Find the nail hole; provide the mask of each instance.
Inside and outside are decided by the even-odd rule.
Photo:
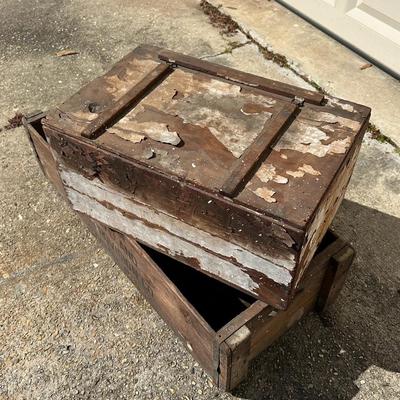
[[[88,104],[88,108],[89,112],[93,113],[97,113],[100,107],[101,106],[97,103],[93,102]]]

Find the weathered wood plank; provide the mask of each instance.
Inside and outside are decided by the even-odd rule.
[[[119,99],[114,102],[112,106],[107,109],[103,112],[84,129],[81,134],[84,137],[94,139],[109,126],[111,126],[116,119],[121,117],[139,102],[143,97],[147,93],[157,84],[169,74],[172,70],[169,65],[160,64],[146,75],[140,82],[135,85]]]
[[[298,97],[302,97],[306,101],[313,104],[321,104],[325,97],[320,93],[303,89],[287,84],[268,79],[220,65],[215,64],[189,56],[166,50],[159,51],[159,58],[164,61],[169,63],[197,71],[202,72],[222,78],[232,82],[244,84],[255,88],[264,90],[273,93],[293,98]]]
[[[345,281],[348,272],[354,258],[355,252],[351,246],[347,245],[336,254],[333,257],[330,265],[327,269],[320,288],[316,304],[316,311],[322,314],[326,311],[328,307],[334,303]]]

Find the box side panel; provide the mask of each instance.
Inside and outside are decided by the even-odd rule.
[[[184,262],[257,297],[262,298],[279,308],[286,307],[288,288],[292,280],[292,275],[295,263],[295,252],[291,247],[294,241],[284,228],[272,225],[261,216],[239,207],[232,213],[230,209],[233,205],[216,196],[191,188],[184,184],[142,169],[128,161],[84,143],[73,143],[72,139],[47,130],[52,145],[62,166],[64,184],[69,187],[68,191],[70,200],[75,210],[85,213],[118,230],[130,235],[152,247]],[[246,232],[249,237],[245,245],[238,245],[238,236]],[[259,248],[260,242],[266,245],[261,251],[255,251],[252,244]],[[281,248],[278,250],[279,240]]]
[[[276,292],[270,293],[257,282],[265,276],[273,277],[276,287],[286,287],[290,284],[292,276],[289,271],[245,250],[229,242],[209,234],[161,212],[150,208],[144,204],[138,203],[105,185],[97,179],[89,180],[78,174],[61,166],[61,175],[68,198],[74,210],[84,214],[138,240],[151,247],[202,271],[255,296],[266,297],[281,306],[281,300],[277,298]]]
[[[307,228],[306,233],[305,242],[300,253],[299,264],[297,270],[293,288],[295,289],[305,272],[310,261],[314,255],[317,248],[333,219],[344,197],[346,189],[350,181],[361,145],[363,136],[368,123],[368,118],[364,123],[350,152],[344,161],[341,167],[338,171],[328,190],[322,199],[312,220]]]
[[[120,156],[106,150],[101,149],[94,143],[75,139],[61,133],[56,132],[44,126],[45,131],[49,138],[51,146],[58,155],[60,161],[69,168],[90,179],[97,177],[103,182],[116,188],[120,191],[153,208],[174,216],[179,219],[208,232],[242,246],[283,266],[295,266],[296,246],[300,247],[303,240],[303,231],[293,229],[289,226],[273,220],[254,210],[236,204],[233,200],[225,198],[215,192],[205,191],[195,185],[191,185],[184,181],[150,168],[135,160]]]

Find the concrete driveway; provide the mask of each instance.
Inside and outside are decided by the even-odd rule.
[[[255,360],[251,367],[250,376],[232,395],[215,390],[206,375],[168,328],[107,256],[42,176],[21,128],[1,130],[0,138],[0,399],[262,399],[400,399],[399,354],[400,312],[400,176],[400,156],[383,126],[394,127],[394,122],[382,125],[378,142],[367,134],[347,196],[334,222],[334,229],[354,246],[358,255],[342,294],[328,316],[322,320],[316,315],[309,316]],[[157,2],[149,0],[88,0],[84,2],[76,0],[2,0],[0,7],[0,128],[16,113],[51,108],[76,91],[86,82],[102,73],[131,49],[141,43],[155,44],[305,87],[311,88],[318,78],[278,62],[265,48],[268,38],[249,35],[240,19],[249,9],[231,16],[241,28],[234,33],[237,24],[212,12],[212,22],[196,0],[177,0]],[[274,51],[290,59],[291,49],[283,42]],[[76,55],[57,57],[55,53],[66,48],[78,51]],[[288,14],[272,1],[265,1],[265,7],[272,7],[284,16]],[[399,103],[397,83],[393,82],[392,102]],[[331,38],[319,35],[320,46],[331,45]],[[377,69],[380,81],[392,79]],[[237,11],[234,5],[225,4],[225,10]],[[329,89],[334,95],[339,86],[333,85]],[[365,94],[375,89],[364,85]]]

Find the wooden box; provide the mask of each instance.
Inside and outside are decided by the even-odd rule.
[[[369,118],[370,110],[362,106],[153,47],[140,47],[129,54],[107,73],[91,82],[59,107],[49,112],[43,122],[44,132],[56,156],[63,185],[73,209],[211,276],[281,309],[285,309],[293,296],[305,271],[343,198]]]
[[[230,391],[247,377],[249,362],[270,345],[305,315],[315,308],[321,312],[333,302],[339,292],[354,255],[353,249],[344,242],[328,231],[287,310],[278,310],[269,305],[196,270],[187,268],[180,262],[150,248],[142,246],[129,236],[118,232],[82,214],[81,218],[89,229],[124,272],[158,313],[183,342],[186,348],[201,365],[219,388]]]
[[[139,244],[130,236],[119,232],[82,213],[78,213],[82,220],[128,277],[169,326],[176,332],[188,350],[221,389],[231,390],[246,377],[250,361],[271,344],[302,317],[315,308],[321,312],[334,301],[342,285],[355,253],[352,248],[329,231],[326,234],[297,289],[292,302],[285,311],[278,310],[271,306],[194,269],[187,268],[180,262],[150,248]],[[44,173],[64,198],[67,198],[51,149],[45,138],[40,121],[44,114],[36,113],[24,120],[29,139]]]

